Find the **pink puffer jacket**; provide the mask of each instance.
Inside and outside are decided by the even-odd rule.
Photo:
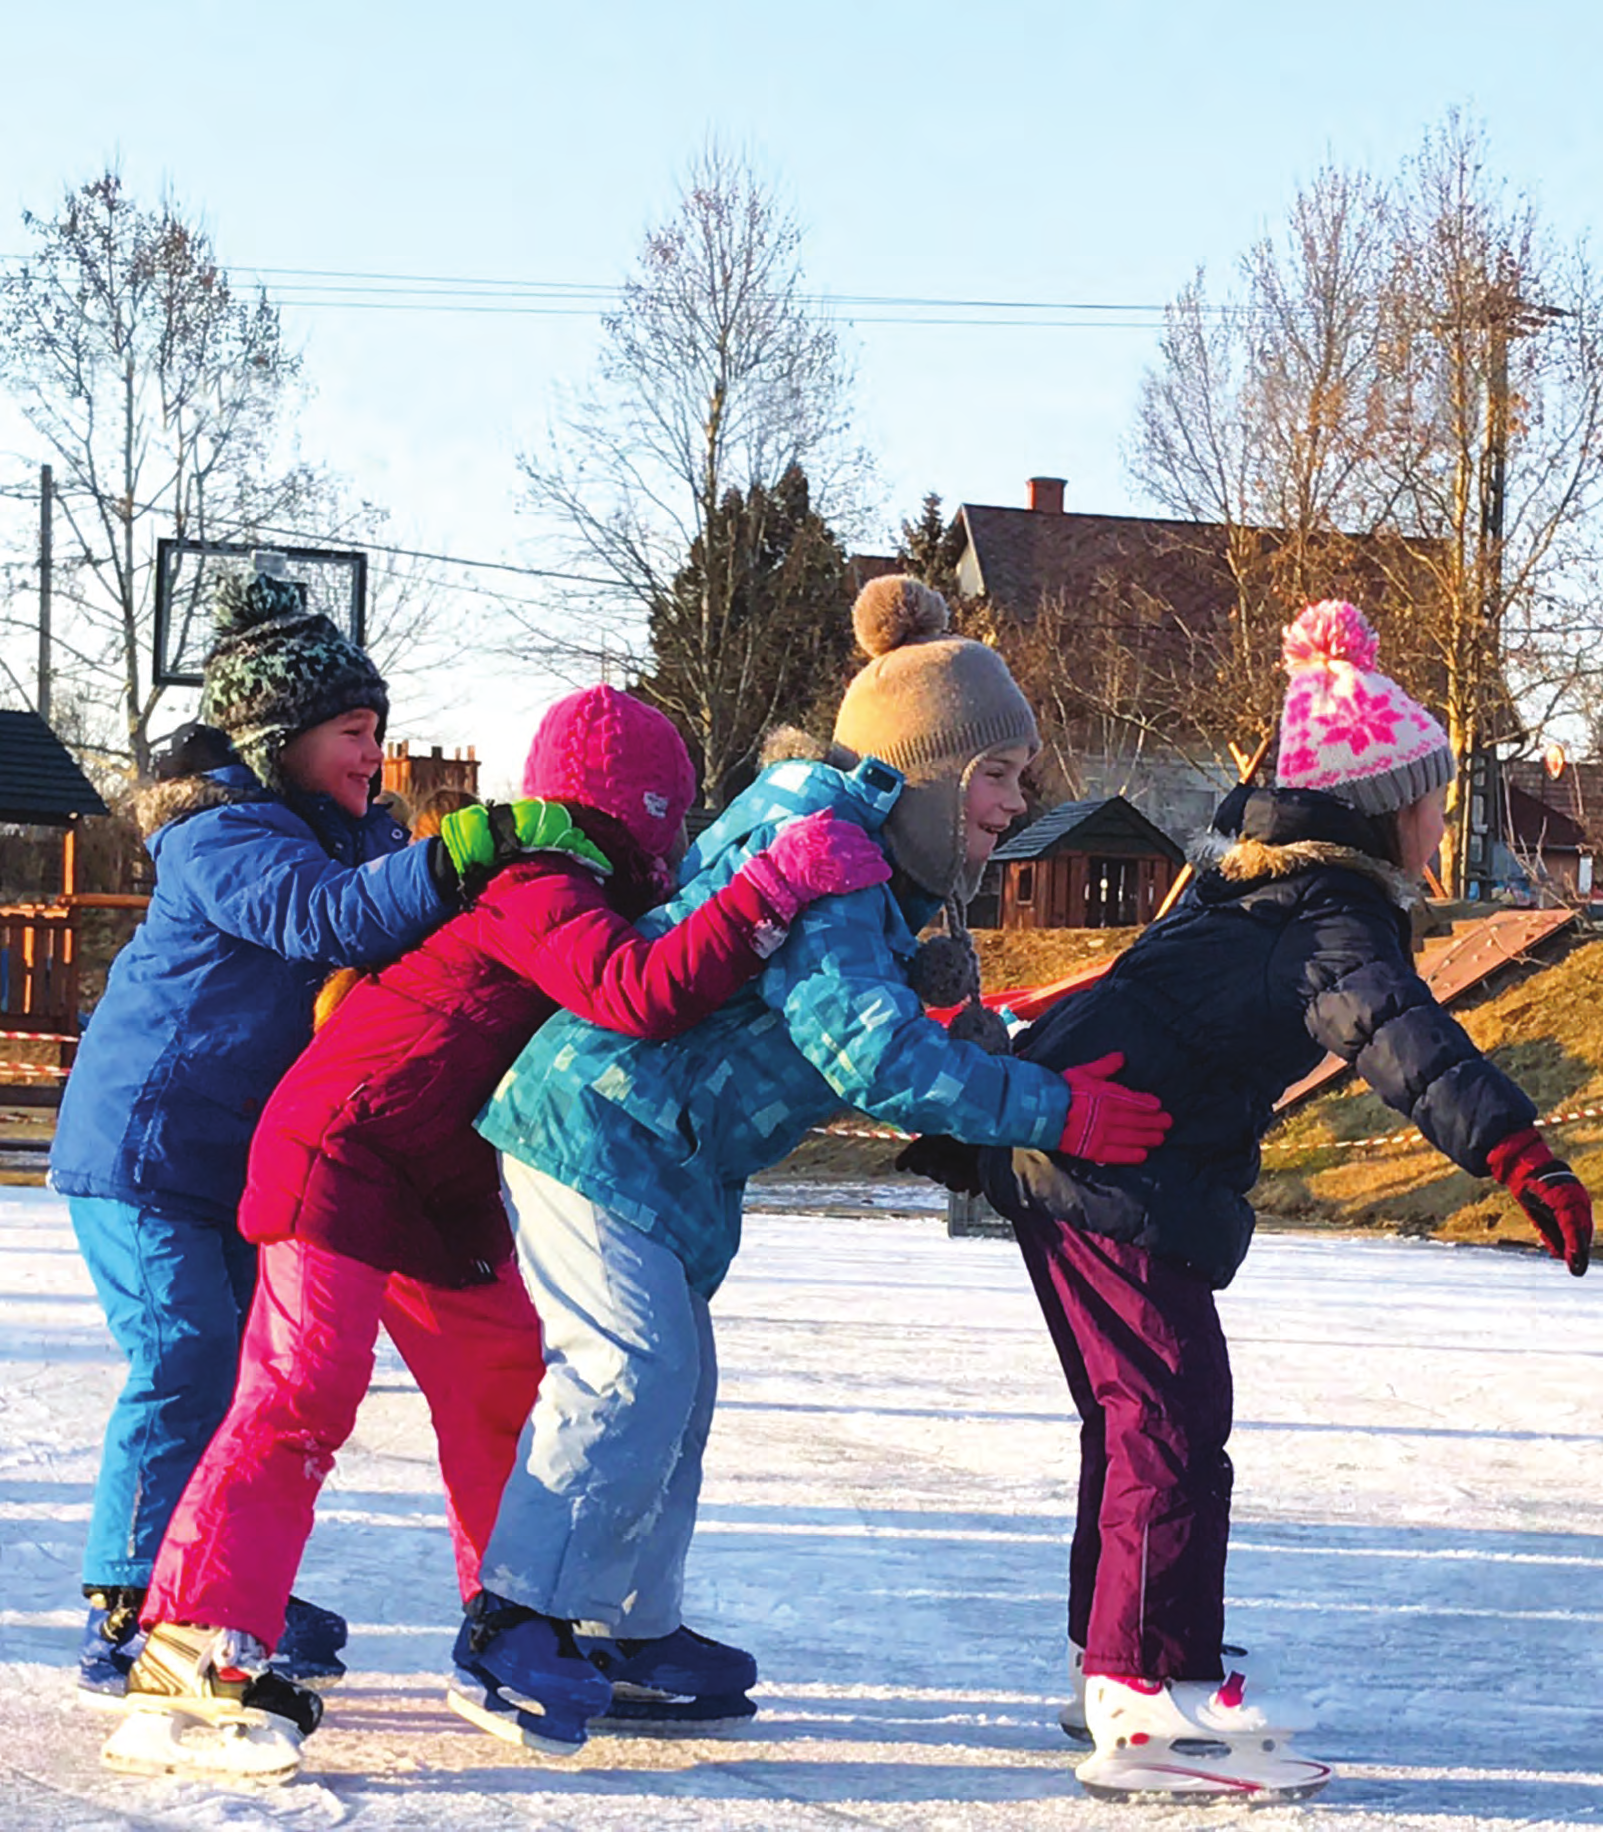
[[[774,940],[771,916],[749,881],[740,876],[676,928],[650,942],[608,903],[606,885],[578,861],[555,853],[502,871],[477,902],[403,957],[357,985],[281,1081],[265,1109],[252,1144],[239,1227],[255,1243],[302,1237],[379,1268],[453,1288],[485,1281],[513,1250],[500,1198],[494,1150],[471,1129],[473,1119],[534,1031],[560,1006],[613,1031],[643,1039],[666,1039],[700,1022],[759,971]]]

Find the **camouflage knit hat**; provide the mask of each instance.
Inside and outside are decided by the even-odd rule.
[[[302,588],[292,581],[259,573],[248,579],[226,574],[219,583],[214,601],[217,641],[205,663],[201,717],[224,732],[265,787],[281,792],[286,786],[279,769],[279,755],[291,739],[314,726],[358,708],[377,712],[381,737],[389,708],[385,684],[370,658],[326,616],[307,609]]]
[[[907,784],[885,823],[885,835],[896,864],[921,887],[944,899],[955,894],[965,903],[977,889],[967,870],[964,807],[968,778],[984,756],[1010,747],[1040,748],[1034,715],[1000,655],[984,644],[950,633],[946,599],[909,575],[889,575],[870,581],[853,606],[853,625],[860,645],[871,658],[848,686],[834,725],[834,749],[854,762],[870,753],[902,773]]]

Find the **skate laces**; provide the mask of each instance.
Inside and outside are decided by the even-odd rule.
[[[550,1617],[528,1607],[481,1590],[469,1606],[469,1649],[475,1654],[482,1654],[497,1635],[528,1621],[545,1621],[552,1627],[560,1656],[584,1662],[588,1659],[578,1647],[572,1621]]]
[[[268,1670],[269,1658],[266,1648],[256,1637],[242,1630],[225,1628],[218,1630],[197,1664],[202,1667],[209,1664],[221,1680],[227,1682],[258,1678]]]
[[[86,1587],[86,1597],[93,1607],[105,1611],[97,1632],[113,1646],[119,1646],[139,1627],[138,1617],[146,1595],[145,1590],[129,1587]]]

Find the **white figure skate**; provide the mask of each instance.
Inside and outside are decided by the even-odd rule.
[[[1327,1764],[1300,1756],[1288,1746],[1293,1732],[1310,1727],[1310,1713],[1293,1702],[1270,1697],[1248,1700],[1243,1676],[1234,1672],[1223,1682],[1129,1680],[1091,1675],[1086,1686],[1086,1720],[1096,1750],[1077,1770],[1077,1779],[1094,1798],[1163,1798],[1260,1803],[1304,1799],[1325,1787],[1333,1772]]]
[[[285,1680],[268,1666],[266,1650],[252,1637],[240,1632],[161,1623],[154,1630],[130,1673],[125,1715],[101,1750],[107,1766],[131,1773],[199,1775],[276,1782],[298,1772],[302,1740],[315,1728],[323,1709],[318,1696]]]
[[[1087,1677],[1084,1671],[1084,1650],[1070,1643],[1069,1655],[1070,1697],[1058,1714],[1060,1726],[1069,1739],[1088,1748],[1092,1746],[1093,1739],[1086,1720],[1086,1695]],[[1247,1649],[1224,1643],[1219,1651],[1227,1669],[1250,1677]]]

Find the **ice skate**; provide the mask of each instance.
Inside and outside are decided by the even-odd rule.
[[[79,1653],[78,1701],[99,1710],[120,1711],[125,1707],[129,1673],[147,1641],[138,1619],[146,1591],[130,1587],[100,1587],[87,1593],[90,1605]],[[286,1607],[284,1634],[269,1660],[274,1672],[295,1685],[322,1691],[336,1685],[348,1670],[337,1652],[345,1646],[349,1631],[343,1616],[292,1595]]]
[[[482,1591],[471,1602],[453,1650],[455,1669],[446,1698],[452,1711],[504,1741],[551,1755],[573,1755],[585,1744],[589,1721],[607,1711],[612,1695],[612,1685],[578,1649],[570,1625]]]
[[[283,1633],[269,1660],[274,1671],[295,1684],[321,1691],[332,1687],[347,1674],[346,1664],[338,1656],[348,1641],[348,1624],[342,1615],[291,1594],[286,1605]]]
[[[322,1701],[313,1693],[290,1683],[269,1667],[265,1650],[254,1638],[239,1631],[160,1623],[152,1630],[129,1675],[124,1719],[103,1746],[102,1759],[111,1767],[133,1773],[198,1775],[277,1782],[298,1772],[302,1742],[321,1719]]]
[[[757,1678],[756,1660],[748,1653],[681,1626],[669,1635],[650,1639],[613,1638],[576,1634],[576,1645],[612,1684],[612,1700],[604,1715],[593,1721],[590,1728],[636,1734],[652,1731],[709,1731],[754,1717],[757,1707],[747,1695]]]
[[[1165,1798],[1256,1803],[1302,1799],[1322,1790],[1333,1774],[1328,1764],[1299,1756],[1289,1745],[1290,1734],[1309,1725],[1308,1712],[1293,1702],[1270,1697],[1248,1700],[1243,1676],[1234,1672],[1223,1682],[1134,1680],[1091,1675],[1086,1684],[1086,1717],[1096,1750],[1077,1769],[1077,1780],[1094,1797],[1116,1799]]]
[[[124,1704],[129,1672],[146,1642],[139,1624],[139,1614],[146,1592],[141,1588],[117,1586],[85,1587],[89,1608],[79,1650],[77,1686],[79,1701],[96,1709],[120,1710]]]
[[[1059,1712],[1059,1723],[1066,1736],[1072,1741],[1090,1747],[1093,1741],[1086,1719],[1085,1701],[1087,1680],[1084,1670],[1084,1650],[1070,1643],[1070,1697]],[[1237,1671],[1248,1677],[1247,1651],[1240,1647],[1224,1643],[1219,1651],[1228,1670]]]

